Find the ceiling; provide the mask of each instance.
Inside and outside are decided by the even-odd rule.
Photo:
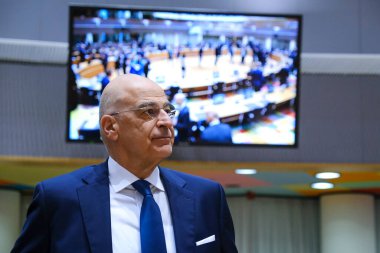
[[[228,195],[247,195],[248,197],[263,196],[317,197],[323,194],[337,192],[353,192],[368,193],[380,195],[380,164],[352,164],[336,163],[332,164],[312,163],[264,163],[216,162],[174,161],[168,160],[161,163],[161,166],[170,168],[212,179],[221,183],[225,188]],[[28,157],[0,157],[0,188],[19,190],[25,193],[31,193],[36,183],[42,180],[69,172],[81,167],[102,162],[100,159],[55,158],[53,157],[46,158]],[[315,179],[315,173],[326,171],[340,172],[341,178],[326,180]],[[326,190],[317,190],[310,187],[312,183],[322,181],[334,183],[335,188]],[[235,169],[243,169],[241,168],[255,169],[258,173],[251,175],[239,175],[235,173]]]

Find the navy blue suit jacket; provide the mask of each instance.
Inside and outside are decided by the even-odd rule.
[[[179,113],[177,121],[177,123],[175,126],[175,127],[178,131],[178,141],[187,141],[188,139],[189,134],[191,125],[190,119],[190,115],[189,108],[186,106],[180,110]]]
[[[232,143],[232,130],[231,128],[228,124],[222,123],[219,124],[207,127],[201,134],[201,141],[205,142],[214,143]]]
[[[101,164],[86,167],[65,175],[43,181],[37,185],[34,194],[33,200],[28,210],[28,215],[21,234],[11,253],[43,253],[47,252],[62,253],[83,253],[87,252],[98,253],[112,253],[109,183],[107,162]],[[231,217],[222,187],[216,182],[160,167],[161,178],[167,194],[172,217],[177,253],[203,253],[224,252],[233,253],[237,252],[234,240],[234,230]],[[196,242],[215,234],[215,241],[198,246],[196,246]]]

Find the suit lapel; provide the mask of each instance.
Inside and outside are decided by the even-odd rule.
[[[93,167],[93,169],[87,176],[83,178],[85,185],[77,190],[79,200],[86,231],[91,250],[92,253],[112,253],[111,223],[110,212],[109,183],[107,162]]]
[[[172,173],[170,170],[164,168],[160,168],[161,179],[162,179],[168,197],[172,220],[175,238],[176,250],[178,252],[195,252],[195,231],[194,227],[195,221],[195,204],[194,200],[193,193],[185,188],[186,182],[181,178]]]

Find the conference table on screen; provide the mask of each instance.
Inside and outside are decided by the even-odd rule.
[[[246,87],[251,85],[251,80],[247,73],[249,69],[248,64],[235,64],[239,71],[232,75],[228,72],[231,65],[227,65],[224,69],[223,67],[226,61],[231,61],[226,57],[219,60],[221,66],[218,70],[218,78],[212,78],[209,73],[205,74],[204,67],[200,69],[196,66],[190,77],[183,80],[178,86],[188,97],[188,104],[191,120],[197,122],[205,120],[206,111],[214,111],[218,113],[220,119],[226,123],[240,121],[243,115],[258,109],[264,109],[270,104],[277,106],[293,100],[296,96],[295,76],[289,77],[289,87],[276,85],[270,92],[267,88],[257,91],[253,91],[252,87]],[[274,54],[267,58],[267,63],[262,69],[264,76],[276,74],[283,68],[289,65],[289,58],[280,54]],[[167,62],[167,55],[161,53],[160,55],[150,54],[152,64],[157,63],[164,67]],[[213,86],[217,85],[221,81],[221,92],[225,97],[220,101],[216,103],[212,98],[214,94]],[[198,51],[192,50],[188,50],[184,53],[194,62],[189,61],[189,65],[196,65],[199,64],[193,61],[198,59]],[[169,89],[173,80],[168,77],[163,79],[157,78],[158,82],[165,90]],[[203,56],[203,61],[208,59],[208,66],[212,66],[211,62],[215,59],[213,50],[206,50]],[[235,51],[236,58],[239,58],[239,51]],[[225,57],[228,53],[225,49],[222,53]],[[156,78],[153,74],[152,79]]]
[[[221,120],[226,123],[230,123],[238,121],[241,121],[244,114],[252,112],[257,109],[261,110],[266,108],[270,103],[277,106],[292,101],[296,96],[296,90],[295,85],[290,85],[289,87],[279,86],[274,88],[270,93],[265,90],[253,93],[251,97],[245,98],[243,94],[237,94],[225,97],[223,103],[218,104],[214,104],[212,99],[195,99],[188,102],[191,120],[198,122],[205,119],[206,112],[211,110],[217,112]],[[75,111],[78,117],[74,117],[78,120],[78,130],[82,129],[99,129],[97,112],[99,110],[93,106],[81,106],[79,105]]]
[[[296,87],[295,82],[291,82],[288,87],[282,86],[275,86],[271,92],[265,88],[259,91],[254,92],[251,88],[247,88],[252,90],[249,96],[238,91],[244,91],[244,82],[251,82],[246,70],[250,67],[239,64],[240,71],[236,74],[232,75],[226,75],[224,69],[218,71],[221,72],[218,78],[202,77],[203,72],[192,73],[191,77],[182,80],[179,85],[181,89],[189,98],[188,105],[190,109],[190,119],[197,122],[205,119],[206,112],[211,110],[216,111],[223,122],[232,122],[241,119],[241,116],[254,110],[267,108],[268,104],[279,105],[293,100],[296,96]],[[89,63],[83,63],[78,72],[77,87],[86,87],[95,90],[100,90],[101,86],[97,78],[98,75],[103,66],[99,60],[94,60]],[[267,59],[267,63],[263,68],[263,75],[267,76],[278,73],[280,69],[287,65],[288,58],[281,55],[273,55]],[[225,96],[222,101],[217,103],[211,98],[213,95],[213,87],[219,78],[223,83],[223,92]],[[166,51],[149,55],[154,64],[158,64],[162,65],[168,62]],[[204,61],[214,62],[213,51],[207,49],[204,54]],[[185,52],[190,56],[194,64],[198,64],[198,51]],[[172,85],[170,79],[165,79],[159,82],[162,88],[167,89]],[[88,125],[95,126],[95,122],[90,124],[90,120],[86,120],[84,125]],[[225,62],[227,52],[223,52]],[[223,57],[219,64],[223,66]],[[178,58],[174,63],[179,64]],[[87,110],[82,107],[80,111]]]
[[[212,99],[200,99],[190,100],[188,104],[191,120],[198,122],[205,119],[206,112],[211,111],[217,112],[220,119],[226,123],[235,121],[240,119],[241,115],[251,112],[257,109],[264,109],[270,104],[277,106],[292,101],[296,96],[296,90],[294,85],[287,87],[281,86],[275,87],[271,93],[265,90],[254,92],[251,97],[245,97],[244,94],[235,94],[230,96],[226,96],[222,103],[215,104]]]
[[[151,62],[149,78],[157,82],[165,89],[173,85],[173,83],[177,83],[186,94],[189,91],[195,91],[201,94],[210,89],[211,86],[219,81],[229,84],[233,84],[241,80],[247,79],[247,73],[253,67],[252,62],[253,53],[248,53],[246,63],[242,64],[238,64],[240,57],[240,49],[236,49],[234,55],[235,62],[232,66],[226,49],[222,50],[222,54],[218,61],[218,67],[214,66],[215,58],[214,49],[205,49],[203,54],[202,61],[206,63],[200,68],[199,49],[185,49],[180,52],[187,56],[186,61],[187,69],[191,69],[189,75],[183,79],[176,77],[176,70],[180,70],[181,62],[180,58],[174,57],[170,61],[168,51],[160,51],[147,53],[147,57]],[[93,90],[97,90],[101,87],[99,79],[99,76],[105,75],[105,69],[100,59],[92,59],[90,60],[72,64],[73,71],[76,75],[77,88],[85,87]],[[277,73],[283,68],[289,65],[289,57],[281,53],[271,53],[267,59],[267,63],[262,68],[263,76],[266,77]],[[116,56],[109,56],[108,59],[107,70],[115,70],[115,66]],[[235,69],[233,75],[231,68]]]

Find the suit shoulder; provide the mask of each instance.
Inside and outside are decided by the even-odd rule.
[[[94,171],[98,165],[89,165],[91,166],[86,166],[75,170],[71,172],[47,179],[39,183],[41,184],[46,188],[69,187],[75,185],[76,185],[80,182],[82,182],[82,178],[86,177],[90,174],[94,172]]]
[[[166,168],[159,168],[162,170],[167,174],[171,174],[172,176],[176,176],[182,179],[188,184],[201,187],[218,187],[218,189],[221,185],[217,182],[210,179],[205,178],[198,176],[182,172]]]

